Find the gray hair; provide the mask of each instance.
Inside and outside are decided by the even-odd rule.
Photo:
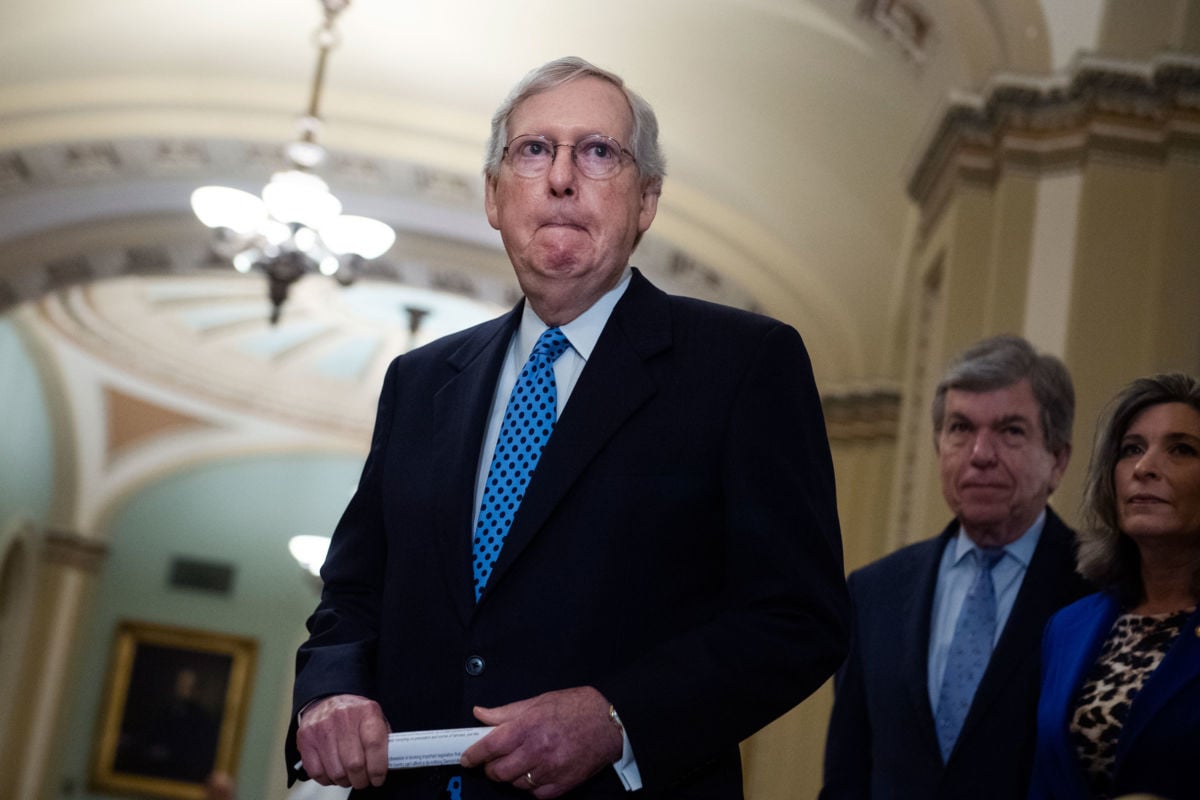
[[[491,181],[497,177],[505,145],[508,140],[508,120],[521,103],[532,96],[581,78],[594,77],[607,81],[622,91],[629,105],[632,116],[632,141],[626,144],[633,155],[644,184],[651,185],[655,191],[660,191],[665,174],[665,160],[658,141],[658,123],[652,107],[639,95],[628,87],[620,77],[613,73],[595,66],[578,57],[565,57],[550,62],[529,72],[513,89],[494,114],[485,157],[484,176]]]
[[[1200,380],[1178,372],[1138,378],[1127,385],[1114,397],[1097,427],[1096,438],[1088,469],[1083,501],[1085,527],[1079,533],[1078,572],[1102,588],[1115,588],[1126,602],[1133,604],[1141,601],[1144,589],[1142,585],[1140,555],[1135,543],[1119,529],[1115,480],[1115,468],[1120,456],[1121,443],[1136,418],[1148,408],[1165,403],[1184,403],[1200,413]],[[1200,588],[1200,572],[1193,579],[1193,588]]]
[[[1029,342],[1018,336],[1005,334],[982,340],[956,356],[947,367],[936,389],[932,407],[932,417],[935,441],[943,427],[947,392],[952,389],[971,392],[988,392],[1008,387],[1027,377],[1040,410],[1040,422],[1046,449],[1056,456],[1070,446],[1074,416],[1075,396],[1072,380],[1064,364],[1052,355],[1037,353]]]

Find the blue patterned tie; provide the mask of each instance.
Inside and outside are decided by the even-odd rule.
[[[557,410],[557,389],[552,365],[571,344],[558,328],[549,328],[539,338],[514,387],[508,402],[483,493],[483,498],[473,539],[473,570],[476,602],[480,598],[546,442],[555,425]]]
[[[978,548],[974,551],[977,567],[976,576],[966,596],[958,618],[948,653],[946,666],[936,711],[936,728],[943,759],[948,760],[973,699],[977,687],[990,659],[996,632],[996,600],[991,571],[1004,554],[1003,548]]]

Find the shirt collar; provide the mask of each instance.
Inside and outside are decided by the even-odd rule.
[[[627,265],[617,285],[603,295],[590,307],[578,317],[560,328],[576,352],[586,361],[590,356],[613,309],[628,287],[633,272]],[[517,335],[517,341],[522,360],[532,352],[537,340],[548,327],[535,313],[526,301]]]
[[[1005,553],[1017,559],[1023,567],[1028,567],[1041,536],[1045,523],[1046,513],[1044,508],[1032,525],[1017,539],[1004,546]],[[953,564],[957,566],[969,552],[977,548],[974,542],[965,533],[960,525],[953,544]]]

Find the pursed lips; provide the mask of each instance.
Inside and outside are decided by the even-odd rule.
[[[1003,491],[1009,488],[1007,484],[993,483],[968,482],[961,484],[961,490]]]
[[[568,228],[580,230],[586,232],[587,228],[582,224],[571,219],[560,219],[556,218],[542,222],[539,227],[546,228]]]

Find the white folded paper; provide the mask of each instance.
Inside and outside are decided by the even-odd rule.
[[[388,739],[388,769],[400,769],[459,764],[463,751],[494,728],[486,726],[466,728],[433,730],[390,733]],[[294,764],[296,770],[302,769],[302,762]]]
[[[399,769],[458,764],[462,754],[468,747],[493,729],[485,726],[466,728],[402,732],[389,734],[388,751],[389,769]]]

